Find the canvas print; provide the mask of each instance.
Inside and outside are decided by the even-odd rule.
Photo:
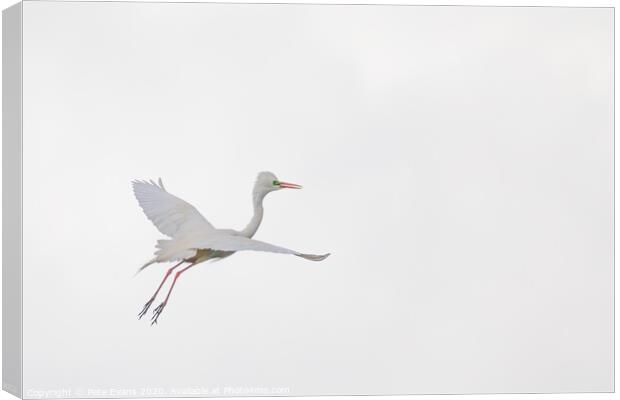
[[[602,7],[513,7],[373,5],[253,4],[26,0],[3,12],[3,389],[25,399],[609,392],[614,391],[614,34],[614,9]]]

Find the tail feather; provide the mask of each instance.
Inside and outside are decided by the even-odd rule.
[[[152,259],[148,261],[148,262],[138,269],[134,275],[135,276],[145,269],[146,268],[151,265],[157,262],[157,258],[156,257]]]
[[[188,248],[186,244],[183,240],[175,239],[163,239],[157,241],[156,247],[158,250],[154,253],[158,262],[177,261],[190,258],[196,255],[196,249]]]

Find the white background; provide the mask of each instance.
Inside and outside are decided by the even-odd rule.
[[[325,248],[332,250],[329,246],[335,242],[324,239],[330,237],[342,240],[336,243],[346,243],[345,239],[334,232],[324,235],[316,235],[320,230],[323,221],[316,217],[312,217],[313,213],[307,212],[300,213],[295,211],[309,204],[315,205],[324,202],[322,206],[327,208],[334,205],[331,202],[338,200],[333,198],[327,199],[320,193],[333,192],[334,188],[329,186],[326,182],[333,182],[333,176],[330,176],[329,180],[323,179],[313,182],[307,183],[308,179],[316,180],[316,177],[322,175],[316,171],[306,171],[302,168],[290,170],[290,166],[300,157],[303,157],[306,152],[295,153],[290,155],[274,154],[270,154],[267,149],[265,154],[261,155],[267,157],[273,165],[268,167],[280,174],[282,179],[286,179],[291,175],[299,180],[301,184],[306,184],[307,189],[299,193],[278,193],[269,198],[267,219],[266,224],[259,233],[260,238],[273,241],[277,243],[293,246],[305,251],[321,251]],[[217,186],[218,192],[227,193],[219,198],[212,198],[199,195],[204,192],[192,185],[195,181],[195,177],[186,176],[187,181],[182,181],[183,177],[179,174],[174,176],[176,181],[173,186],[167,179],[171,191],[177,188],[176,192],[180,195],[186,195],[189,200],[193,200],[212,222],[218,226],[239,228],[246,222],[244,217],[249,217],[249,200],[243,196],[247,196],[255,171],[249,168],[237,168],[231,172],[220,175],[227,178],[217,182],[218,176],[212,177],[209,180]],[[274,296],[269,304],[255,303],[257,318],[269,318],[274,317],[267,314],[261,314],[262,307],[266,307],[272,309],[275,307],[281,312],[291,312],[293,316],[293,310],[288,310],[286,301],[280,302],[275,300],[275,296],[290,302],[300,301],[300,297],[311,292],[307,291],[299,292],[290,287],[283,287],[282,282],[287,282],[287,275],[286,262],[281,267],[273,266],[278,269],[279,275],[273,275],[273,280],[267,282]],[[132,238],[131,247],[134,248],[144,249],[144,252],[137,251],[135,257],[127,261],[121,259],[116,261],[128,264],[135,264],[141,262],[144,257],[140,255],[144,253],[147,257],[150,250],[150,244],[156,236],[154,229],[150,226],[141,215],[136,213],[133,215],[126,215],[127,219],[135,217],[135,221],[130,222],[127,229],[133,232],[136,230],[141,233],[136,235],[139,239]],[[205,294],[214,293],[219,289],[221,295],[232,289],[238,289],[235,293],[237,295],[253,291],[251,287],[225,288],[215,286],[206,288],[204,282],[195,282],[200,278],[207,278],[202,270],[200,273],[197,273],[193,284],[189,278],[184,290],[180,290],[174,295],[179,297],[175,300],[182,304],[184,295],[186,297],[185,304],[190,305],[195,301],[188,293],[193,289],[205,288]],[[312,272],[314,274],[313,281],[303,281],[304,288],[315,288],[323,285],[323,288],[328,295],[336,296],[339,292],[346,293],[345,289],[340,291],[336,287],[330,286],[329,276],[325,275],[324,266],[319,264],[310,266],[318,269]],[[136,289],[135,297],[123,302],[135,305],[141,297],[148,296],[148,288],[156,282],[160,272],[150,272],[149,275],[141,276],[128,284],[139,286],[140,290]],[[182,321],[179,316],[175,317],[171,306],[162,318],[162,325],[156,334],[161,335],[160,339],[162,343],[168,343],[175,338],[171,335],[175,333],[170,330],[166,330],[164,322],[170,325],[175,324],[175,330],[180,328],[179,325]],[[373,182],[373,188],[368,191],[371,197],[377,193],[373,190],[377,183],[380,186],[386,179],[381,174],[381,168],[377,167],[362,171],[355,178],[361,181]],[[250,281],[244,281],[244,274],[251,274],[250,268],[244,269],[243,265],[251,264],[255,259],[253,256],[237,255],[234,262],[232,258],[226,262],[231,261],[226,267],[234,268],[234,264],[239,266],[236,282],[252,282]],[[175,356],[173,352],[168,355],[167,351],[180,352],[178,351],[192,353],[193,349],[183,347],[184,343],[182,339],[181,341],[172,346],[165,346],[159,350],[159,354],[153,354],[153,362]],[[86,264],[93,262],[88,257],[100,257],[109,256],[112,262],[118,258],[118,254],[109,254],[110,250],[104,249],[98,249],[95,254],[90,254],[82,249],[77,249],[76,253],[80,258],[84,258]],[[97,215],[105,204],[94,204],[93,211],[94,219],[97,220],[97,216],[100,216],[99,222],[104,224],[103,230],[107,232],[111,235],[119,235],[118,240],[122,239],[118,233],[126,230],[112,225],[107,226],[101,218],[102,214]],[[144,102],[157,101],[155,96],[160,96],[160,93],[152,93],[152,96],[148,96],[148,79],[156,79],[156,71],[149,71],[144,78],[144,87],[140,88],[140,92],[145,93]],[[85,285],[83,294],[107,296],[110,294],[110,288],[100,288],[95,285]],[[338,216],[338,214],[329,214],[330,218],[329,222],[334,223],[339,226],[345,226],[359,216],[354,214],[348,215],[345,211],[344,215],[340,214],[342,220],[334,221],[333,218]],[[309,147],[312,151],[307,151],[316,157],[320,157],[326,145],[325,143],[304,143],[304,145]],[[381,280],[385,278],[381,271],[376,271],[375,273],[367,272],[371,274],[361,278],[372,280],[376,283],[375,288],[381,288]],[[390,211],[393,211],[399,207],[398,201],[405,201],[401,197],[404,192],[398,192],[401,196],[394,195],[392,199],[394,209],[390,210],[386,210],[386,215],[381,216],[386,220],[390,220]],[[332,336],[331,332],[317,330],[317,331],[307,333],[312,337],[322,339],[328,342]],[[399,249],[405,249],[416,254],[416,246],[410,247],[402,241],[402,237],[396,237],[394,240],[395,246]],[[354,299],[358,301],[355,306],[359,306],[359,301],[367,301],[364,308],[372,310],[372,307],[377,304],[373,300],[370,292],[367,300],[361,295]],[[178,168],[176,162],[184,162],[184,160],[174,160],[171,158],[162,162],[162,169],[169,171],[174,168]],[[383,321],[370,321],[375,323],[369,325],[375,326],[376,322],[382,322],[388,324],[392,324],[402,316],[396,315],[382,315]],[[84,316],[91,324],[95,324],[103,318],[98,309],[94,316],[88,313]],[[320,121],[310,121],[310,125],[299,129],[308,129],[307,134],[309,135],[313,129],[326,129],[320,125]],[[385,263],[387,258],[391,257],[400,258],[401,256],[396,253],[396,257],[394,254],[380,254],[376,260],[377,264]],[[336,174],[339,169],[332,165],[323,165],[317,170],[326,173],[329,171]],[[324,301],[326,305],[329,305],[329,296],[320,296],[316,297],[317,293],[315,292],[309,301]],[[379,298],[385,298],[385,296],[399,296],[398,292],[394,293],[387,290],[388,282],[385,282],[386,291],[379,294],[374,294]],[[61,226],[57,226],[58,234],[72,234],[71,226]],[[223,262],[222,264],[216,265],[209,275],[209,279],[217,279],[218,270],[224,266]],[[350,185],[355,186],[351,181],[350,176],[342,176],[337,180],[343,185]],[[300,227],[293,231],[296,236],[292,236],[290,231],[283,229],[293,222]],[[140,156],[140,160],[147,159],[146,165],[155,165],[157,160],[151,160],[149,154]],[[135,173],[138,175],[152,176],[153,172],[148,167]],[[185,120],[182,126],[186,129],[191,129],[198,121]],[[346,142],[347,138],[341,138],[335,137],[336,143],[332,145],[341,148]],[[103,160],[109,163],[102,162],[101,168],[106,169],[115,161],[111,159],[105,159],[105,152],[103,156]],[[258,340],[276,340],[272,337],[260,337],[261,332],[252,332]],[[427,298],[431,293],[425,293],[423,287],[419,287],[418,290],[422,299]],[[72,307],[72,304],[48,304],[41,307],[56,307],[61,306]],[[73,328],[78,329],[83,322],[73,321],[65,321],[62,323],[72,324],[76,324]],[[121,127],[130,133],[132,129],[147,129],[150,127]],[[458,309],[454,310],[455,316],[466,314],[467,310]],[[312,59],[303,59],[303,55],[298,55],[302,57],[300,60],[300,65],[307,65]],[[467,250],[476,253],[481,249],[461,249],[463,255],[467,256]],[[354,330],[352,334],[358,333],[360,329],[368,328],[365,326],[349,327]],[[253,156],[252,154],[241,150],[237,150],[242,152],[241,156],[246,159]],[[140,332],[136,331],[136,335],[143,334],[154,334],[145,328]],[[302,340],[298,337],[294,338],[290,338],[291,349],[296,347],[294,340]],[[342,210],[347,210],[347,205],[346,201],[351,199],[339,199],[344,202],[340,208]],[[42,182],[43,185],[47,184],[51,187],[57,183],[53,179],[46,182]],[[126,287],[117,288],[117,292],[121,295],[127,292]],[[380,71],[383,68],[389,68],[387,66],[379,64],[372,66]],[[260,121],[265,125],[281,123],[278,121]],[[124,338],[119,335],[118,344],[122,345],[123,340],[130,341],[131,339]],[[390,82],[377,82],[377,88],[383,87]],[[556,4],[561,4],[580,5],[578,4],[562,2],[563,3],[544,3],[549,5]],[[189,110],[188,114],[198,115],[199,110]],[[291,82],[299,82],[298,77],[290,76]],[[108,128],[106,121],[102,121],[101,129]],[[299,165],[306,165],[308,160],[299,160]],[[102,144],[92,143],[83,143],[84,146],[92,145],[94,146]],[[284,354],[274,354],[274,358],[285,357]],[[372,94],[376,88],[368,87],[368,92]],[[144,162],[136,163],[135,168],[139,169]],[[151,353],[145,349],[144,356],[148,358]],[[349,279],[354,271],[342,271],[346,272]],[[495,249],[498,256],[502,254],[502,249]],[[171,126],[170,130],[179,130],[179,126]],[[338,132],[338,126],[331,126],[334,132]],[[380,226],[380,221],[374,221],[373,226]],[[212,209],[218,209],[218,214],[208,211]],[[288,199],[283,199],[288,196],[294,196],[295,200]],[[386,226],[386,230],[391,231],[394,227],[390,226]],[[418,239],[423,242],[425,235],[421,235]],[[340,99],[332,99],[337,106]],[[384,366],[376,365],[371,368],[384,368]],[[272,320],[272,323],[277,324],[283,321]],[[329,321],[333,324],[338,324],[339,320]],[[319,326],[323,327],[322,323],[326,321],[317,321]],[[197,150],[190,147],[187,151],[191,152]],[[458,290],[458,285],[448,288]],[[381,337],[382,332],[376,332],[377,337]],[[345,329],[348,327],[344,323],[340,328]],[[481,199],[472,199],[472,202],[479,202]],[[354,355],[356,349],[352,349],[350,355]],[[123,243],[119,243],[116,249],[123,246]],[[119,283],[123,277],[119,272]],[[129,314],[133,315],[135,310],[131,309]],[[245,121],[238,121],[241,127]],[[303,264],[302,268],[309,268],[311,267]],[[122,366],[126,360],[119,360]],[[483,171],[484,165],[477,166]],[[81,357],[88,357],[88,355],[78,354]],[[221,359],[226,360],[226,356],[224,353]],[[230,318],[230,313],[222,318]],[[372,245],[372,241],[369,239],[368,246]],[[462,368],[466,366],[466,361],[460,367]],[[285,335],[277,340],[286,339]],[[240,336],[246,334],[246,332],[240,332]],[[174,369],[178,369],[178,366],[170,366]],[[297,371],[291,371],[291,373],[297,375]],[[50,150],[49,145],[43,150]],[[466,278],[459,276],[456,280]],[[128,318],[127,322],[135,323]],[[303,227],[311,227],[306,231]],[[457,183],[459,177],[456,177],[455,184]],[[93,51],[92,57],[97,57]],[[286,135],[281,138],[286,141]],[[361,196],[368,193],[358,193]],[[372,387],[372,382],[366,383]],[[261,118],[259,114],[254,118]],[[286,348],[286,341],[282,345]],[[607,2],[600,5],[609,5]],[[546,348],[540,351],[549,351]],[[105,271],[99,271],[98,273],[105,273]],[[376,371],[368,371],[371,373],[376,373]],[[184,71],[179,71],[181,76]],[[308,319],[308,314],[303,316]],[[286,326],[281,327],[286,331]],[[233,102],[236,99],[228,99]],[[422,102],[419,106],[425,106]],[[221,118],[227,118],[224,114]],[[468,143],[460,143],[466,146]],[[419,157],[425,157],[421,153]],[[122,205],[118,209],[124,209]],[[120,269],[114,269],[114,271],[120,271]],[[438,280],[442,277],[434,277]],[[362,392],[364,386],[360,386]],[[45,151],[40,154],[44,156]],[[426,372],[421,370],[420,374]],[[319,69],[321,66],[314,66]],[[174,95],[173,92],[167,95]],[[111,307],[116,311],[115,306]],[[136,323],[137,327],[145,324],[140,325]],[[572,397],[579,397],[577,394]],[[607,395],[600,395],[601,398]],[[261,56],[257,54],[257,59]],[[148,75],[153,72],[153,76]],[[191,136],[191,131],[187,134]],[[127,140],[132,139],[127,136]],[[408,177],[404,177],[406,182]],[[487,289],[482,286],[482,290]],[[317,367],[321,364],[317,362]],[[591,2],[587,5],[593,5]],[[490,180],[495,177],[489,177]],[[425,182],[419,182],[421,185]],[[321,316],[315,316],[317,319]],[[380,358],[381,354],[376,356]],[[225,367],[225,364],[219,363]],[[473,167],[476,168],[475,162]],[[191,191],[193,186],[194,192]],[[311,85],[311,81],[307,83]],[[362,129],[365,127],[357,127]],[[229,212],[228,216],[225,212]],[[416,218],[415,214],[412,218]],[[372,331],[369,335],[373,335]],[[390,350],[395,352],[398,350]],[[499,293],[500,296],[504,294]],[[337,142],[339,140],[343,142]]]

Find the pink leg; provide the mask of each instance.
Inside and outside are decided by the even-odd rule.
[[[152,319],[152,325],[158,322],[157,320],[167,303],[177,280],[183,272],[197,264],[192,263],[176,273],[173,281],[167,295],[165,299],[154,311]]]
[[[139,314],[137,319],[141,319],[146,313],[152,304],[161,289],[166,281],[173,271],[175,269],[185,262],[185,259],[177,264],[167,270],[167,271],[159,286],[153,295],[149,300],[144,306],[142,310]]]

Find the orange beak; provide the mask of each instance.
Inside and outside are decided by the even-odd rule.
[[[302,186],[292,183],[284,182],[280,182],[280,187],[283,188],[298,189],[302,189]]]

